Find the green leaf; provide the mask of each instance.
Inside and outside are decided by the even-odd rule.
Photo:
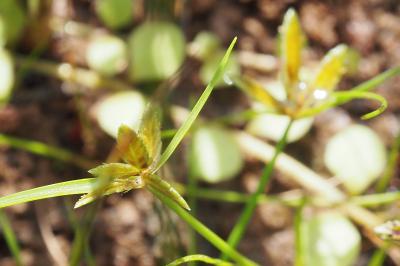
[[[323,212],[317,214],[309,220],[303,220],[302,235],[304,243],[303,247],[306,261],[304,265],[311,266],[353,266],[360,252],[361,237],[356,227],[344,216],[337,212]]]
[[[43,186],[19,192],[9,195],[0,198],[0,208],[6,207],[19,204],[38,200],[43,199],[63,196],[68,195],[73,195],[89,193],[95,191],[96,187],[96,178],[87,178],[85,179],[80,179],[64,182]]]
[[[190,211],[190,207],[189,206],[182,196],[176,191],[174,187],[173,187],[167,182],[156,175],[152,175],[145,178],[145,183],[153,189],[151,190],[155,190],[160,193],[172,200],[176,202],[178,204],[183,208]]]
[[[372,92],[364,91],[352,90],[350,91],[346,91],[334,92],[330,94],[328,99],[322,102],[315,107],[303,110],[296,115],[297,118],[299,118],[317,115],[317,114],[326,110],[343,104],[355,99],[363,99],[379,101],[380,105],[377,109],[362,116],[361,118],[365,120],[373,118],[379,115],[385,111],[388,105],[387,100],[380,95]]]
[[[3,104],[7,102],[11,94],[14,84],[15,77],[14,70],[14,63],[10,53],[0,47],[0,75],[1,79],[0,84],[0,104]]]
[[[223,51],[218,51],[211,57],[205,60],[205,61],[201,67],[199,74],[200,78],[204,84],[208,84],[211,80],[215,72],[218,67],[220,62],[224,55]],[[240,75],[240,65],[235,54],[233,52],[229,59],[225,69],[224,73],[221,78],[217,83],[216,86],[223,86],[232,85],[231,77]]]
[[[130,57],[129,74],[131,81],[138,82],[147,82],[164,80],[168,78],[176,72],[182,64],[185,58],[185,39],[182,30],[176,25],[170,22],[164,21],[148,21],[135,28],[135,29],[130,36],[128,42]]]
[[[190,159],[190,163],[194,176],[211,183],[215,183],[231,179],[239,173],[243,166],[243,159],[238,144],[229,131],[221,127],[210,125],[203,127],[197,128],[193,134],[191,140]]]
[[[25,18],[26,16],[24,11],[20,4],[20,1],[12,0],[0,0],[0,16],[3,23],[4,34],[7,40],[0,40],[0,46],[4,45],[4,43],[10,44],[12,45],[16,43],[23,32],[26,20]]]
[[[134,2],[136,1],[128,0],[95,0],[95,10],[97,15],[106,26],[112,29],[118,29],[128,25],[133,22]]]
[[[284,133],[286,128],[290,121],[290,117],[285,115],[275,114],[266,114],[268,113],[258,115],[248,123],[245,130],[256,136],[263,137],[272,140],[276,142],[280,140]],[[310,130],[314,120],[312,117],[308,117],[295,120],[288,134],[288,143],[294,142],[302,138]]]
[[[195,105],[186,120],[174,136],[174,137],[166,148],[164,152],[161,156],[159,163],[158,163],[154,172],[158,170],[162,165],[164,165],[169,158],[172,154],[193,124],[210,95],[219,79],[220,79],[223,73],[228,62],[229,57],[237,40],[236,36],[231,43],[219,65],[219,66],[210,82],[207,86]]]
[[[329,170],[342,182],[344,186],[350,193],[355,194],[361,193],[375,181],[384,170],[386,163],[386,152],[385,147],[378,135],[366,126],[358,125],[352,125],[339,132],[328,141],[324,156],[324,161]]]
[[[91,38],[86,51],[86,62],[90,68],[105,76],[112,76],[123,71],[127,65],[127,49],[124,41],[117,37],[112,35],[106,34],[98,34]]]
[[[186,263],[196,261],[200,261],[211,265],[224,266],[233,266],[233,264],[222,260],[210,257],[205,255],[199,254],[193,254],[195,255],[190,255],[180,258],[179,258],[168,264],[165,266],[177,266]]]
[[[18,266],[22,266],[23,264],[22,262],[20,249],[17,238],[6,214],[3,210],[0,210],[0,224],[2,232],[3,235],[6,241],[7,245],[11,252],[14,258],[15,264]]]
[[[114,178],[121,178],[131,176],[138,174],[140,170],[133,166],[129,164],[121,163],[108,163],[96,167],[89,170],[88,172],[94,176],[97,177],[106,176]]]
[[[122,123],[123,124],[128,125],[132,130],[138,131],[142,116],[146,108],[147,102],[144,96],[140,93],[136,91],[123,91],[108,95],[97,103],[96,104],[93,110],[100,127],[109,135],[115,138],[117,137],[118,130]]]

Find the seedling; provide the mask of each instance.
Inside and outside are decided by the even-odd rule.
[[[148,186],[157,191],[172,199],[185,209],[190,210],[189,206],[176,190],[167,182],[156,175],[156,167],[160,157],[161,145],[160,121],[157,113],[153,107],[149,107],[144,115],[139,129],[137,133],[127,126],[123,124],[119,129],[117,143],[117,149],[125,163],[108,163],[89,170],[91,174],[98,178],[99,188],[93,192],[86,194],[76,203],[75,208],[91,202],[100,196],[103,196],[115,193],[123,192]]]
[[[400,69],[396,68],[383,73],[368,81],[350,90],[337,92],[334,91],[342,77],[349,70],[350,61],[352,57],[347,46],[342,44],[338,45],[328,52],[322,60],[314,74],[305,74],[313,71],[305,69],[301,65],[302,61],[301,54],[305,41],[305,37],[303,33],[296,13],[293,9],[289,9],[284,17],[283,23],[280,29],[280,44],[279,49],[280,53],[281,65],[279,76],[280,82],[267,89],[256,81],[249,77],[235,78],[236,84],[257,101],[265,105],[270,111],[288,116],[292,119],[297,119],[310,116],[314,116],[322,111],[355,99],[370,99],[378,101],[380,105],[378,109],[364,115],[363,119],[373,118],[383,112],[387,106],[387,102],[381,95],[367,91],[374,88],[386,79],[399,73]],[[277,97],[276,92],[283,89],[282,97]]]

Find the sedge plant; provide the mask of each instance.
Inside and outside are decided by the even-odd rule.
[[[329,51],[322,60],[315,71],[307,71],[302,65],[302,58],[301,53],[306,41],[305,35],[302,31],[299,19],[294,9],[289,9],[284,16],[282,25],[279,30],[279,49],[281,65],[279,76],[280,82],[273,88],[268,89],[249,76],[232,77],[237,86],[245,92],[252,98],[263,105],[266,110],[289,117],[289,122],[276,147],[274,155],[268,165],[264,169],[255,192],[251,195],[230,234],[227,241],[232,247],[236,247],[243,236],[253,214],[259,198],[263,193],[269,180],[278,156],[283,150],[286,145],[289,131],[294,121],[301,118],[314,116],[328,109],[348,102],[354,99],[362,99],[375,100],[380,104],[378,108],[362,116],[362,119],[370,119],[382,113],[387,107],[386,98],[369,91],[393,76],[400,74],[400,67],[390,69],[367,81],[349,90],[343,91],[335,91],[335,90],[343,75],[349,70],[351,62],[350,50],[346,45],[340,44]],[[274,89],[283,90],[285,96],[279,99],[270,92]],[[223,254],[222,258],[228,258],[228,254]],[[314,74],[303,74],[312,72]]]
[[[166,181],[157,175],[157,171],[166,163],[193,124],[210,95],[216,83],[222,76],[230,55],[236,42],[236,37],[230,45],[212,79],[193,108],[187,119],[177,131],[169,144],[161,155],[161,139],[159,115],[156,106],[149,106],[143,118],[140,129],[136,132],[125,126],[120,126],[117,144],[117,148],[124,162],[104,164],[89,170],[95,178],[87,178],[52,184],[23,191],[6,196],[0,198],[0,208],[42,199],[70,195],[84,194],[74,206],[80,207],[102,197],[115,193],[128,191],[132,189],[146,188],[156,196],[201,235],[222,252],[227,254],[240,265],[257,265],[239,253],[218,236],[199,221],[187,212],[191,209],[181,195]]]

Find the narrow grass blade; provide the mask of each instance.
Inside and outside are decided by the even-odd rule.
[[[210,82],[207,86],[197,102],[193,108],[187,119],[184,123],[178,130],[169,144],[166,148],[160,159],[153,172],[155,172],[160,169],[161,166],[164,165],[169,158],[177,147],[188,131],[199,114],[206,102],[218,81],[221,77],[227,64],[230,55],[236,42],[237,38],[236,36],[231,43],[212,78]]]
[[[295,239],[295,266],[305,266],[305,248],[304,241],[302,233],[303,215],[303,209],[305,202],[304,200],[301,205],[297,209],[295,213],[294,221]]]
[[[210,257],[205,255],[199,254],[193,254],[195,255],[190,255],[180,258],[179,258],[168,264],[166,265],[169,266],[177,266],[186,263],[196,261],[200,261],[211,265],[226,266],[233,266],[233,264],[222,260]]]
[[[387,80],[397,75],[400,75],[400,66],[385,71],[369,80],[362,83],[351,89],[351,90],[360,91],[367,91],[371,90],[375,88]]]
[[[307,109],[298,114],[297,118],[312,116],[331,108],[337,106],[341,105],[355,99],[365,99],[379,101],[380,105],[377,109],[362,116],[361,119],[365,120],[373,118],[384,112],[388,105],[387,100],[382,96],[378,94],[372,92],[364,91],[357,91],[353,90],[351,91],[345,91],[335,92],[331,94],[330,99],[323,103],[313,108]]]
[[[5,214],[3,210],[0,210],[0,225],[5,239],[8,247],[14,258],[15,264],[18,266],[24,265],[22,263],[20,252],[20,248],[15,234],[12,228],[8,218],[6,214]]]
[[[190,214],[174,201],[156,190],[153,190],[150,186],[149,190],[166,205],[172,210],[183,220],[214,246],[222,252],[226,254],[240,265],[247,266],[252,266],[259,265],[254,262],[250,260],[242,255],[229,245],[221,238]]]
[[[389,185],[391,180],[394,176],[395,171],[397,167],[398,157],[399,159],[400,145],[400,131],[397,136],[393,145],[390,150],[388,161],[386,168],[382,176],[377,183],[375,187],[375,191],[378,192],[384,192],[387,188]]]
[[[94,191],[96,188],[96,178],[88,178],[84,179],[80,179],[64,182],[43,186],[19,192],[9,195],[0,198],[0,208],[6,207],[19,204],[38,200],[43,199],[56,197],[69,195],[84,194]]]
[[[90,168],[94,166],[93,162],[92,162],[81,156],[64,149],[48,145],[42,142],[13,137],[4,134],[0,134],[0,145],[4,146],[4,145],[23,150],[27,151],[31,153],[50,158],[74,164],[80,167],[85,169]]]

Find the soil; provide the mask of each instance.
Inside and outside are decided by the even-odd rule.
[[[339,43],[346,43],[358,51],[362,58],[355,74],[343,79],[339,89],[349,88],[391,67],[398,65],[400,61],[400,2],[396,0],[332,0],[328,1],[262,0],[193,0],[187,2],[180,13],[179,22],[190,42],[199,31],[209,30],[217,34],[226,47],[234,36],[238,36],[237,50],[276,55],[276,34],[284,13],[290,7],[294,7],[298,12],[308,40],[306,57],[316,61],[329,49]],[[105,90],[87,91],[79,95],[68,90],[68,85],[56,79],[28,71],[20,72],[18,85],[9,104],[0,110],[0,132],[65,148],[95,161],[104,161],[115,141],[104,133],[89,114],[94,102],[102,96]],[[112,195],[104,199],[93,222],[89,244],[96,265],[131,265],[146,266],[161,265],[185,254],[185,246],[189,238],[189,230],[180,220],[168,211],[146,191],[138,190],[119,195]],[[77,197],[68,197],[41,201],[16,206],[5,209],[22,249],[22,257],[25,265],[66,265],[74,236],[71,214],[82,220],[88,209],[70,210]],[[278,266],[293,265],[294,256],[293,209],[279,204],[267,204],[259,206],[239,249],[242,253],[261,264]],[[45,158],[12,148],[0,147],[0,195],[5,195],[32,187],[88,176],[87,170],[67,163]],[[327,173],[321,161],[321,156],[327,139],[341,128],[353,121],[359,122],[360,115],[373,109],[375,104],[364,101],[356,101],[320,115],[316,120],[310,133],[300,141],[288,146],[287,152],[319,172]],[[364,123],[377,131],[390,147],[399,127],[400,97],[400,76],[387,82],[376,90],[389,100],[389,108],[382,117]],[[238,204],[199,200],[197,217],[222,237],[227,237],[242,207]],[[87,41],[57,34],[51,37],[40,58],[84,66],[81,53]],[[242,93],[228,89],[215,91],[204,111],[204,117],[210,118],[246,107],[250,103]],[[60,1],[52,11],[53,15],[90,24],[96,27],[103,27],[95,16],[91,1],[84,0]],[[189,71],[185,71],[173,93],[172,101],[187,104],[189,94],[199,95],[203,87],[197,75],[199,64],[193,60],[186,60]],[[263,165],[249,158],[245,168],[237,178],[214,186],[212,188],[251,192]],[[176,179],[185,183],[184,152],[183,147],[171,160],[170,167]],[[268,189],[271,194],[297,187],[276,173]],[[0,233],[0,265],[15,265],[6,245],[4,236]],[[375,248],[366,238],[357,265],[366,265]],[[199,236],[199,253],[217,257],[220,253]],[[32,48],[27,41],[15,48],[17,53],[29,55]],[[263,73],[244,68],[245,72],[274,78],[276,73]],[[138,9],[134,27],[144,19],[143,9]],[[81,122],[82,113],[88,119],[86,128]],[[393,179],[393,186],[400,184],[397,177]],[[384,265],[395,265],[388,258]],[[130,28],[121,32],[122,36],[129,32]],[[200,183],[204,188],[210,185]]]

